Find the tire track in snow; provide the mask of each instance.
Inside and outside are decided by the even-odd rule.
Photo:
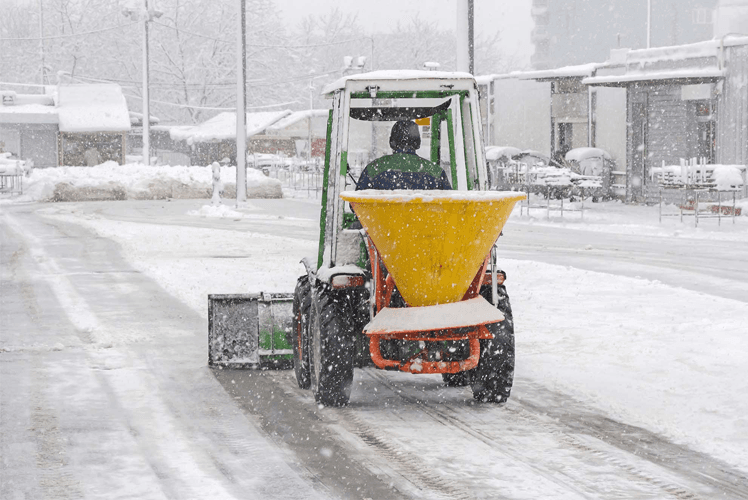
[[[434,420],[448,427],[457,429],[485,443],[498,452],[505,454],[513,460],[521,462],[538,474],[585,497],[594,492],[605,495],[606,491],[600,489],[599,483],[591,476],[580,474],[570,474],[566,471],[542,466],[536,456],[528,453],[509,441],[506,437],[482,426],[476,426],[465,423],[474,421],[474,410],[469,415],[466,408],[454,406],[440,401],[438,405],[427,402],[431,396],[420,397],[408,393],[400,387],[395,385],[386,375],[375,370],[366,370],[369,376],[387,387],[406,402],[419,408]],[[697,482],[705,483],[710,488],[702,488],[704,493],[696,493],[679,484],[678,478],[672,476],[665,479],[643,469],[635,464],[647,459],[638,458],[633,462],[629,459],[634,456],[628,453],[622,456],[616,455],[613,451],[600,449],[598,439],[579,439],[563,428],[563,422],[549,422],[548,419],[514,404],[507,404],[504,408],[519,418],[529,420],[542,431],[549,432],[557,439],[569,447],[596,458],[618,469],[631,480],[649,489],[653,486],[669,497],[681,500],[691,500],[710,497],[709,490],[717,488],[741,495],[730,498],[748,498],[745,492],[734,491],[733,485],[712,481],[704,481],[700,478],[690,478],[684,482],[690,483]],[[661,471],[663,476],[671,476],[668,471]],[[698,471],[690,471],[695,475]],[[653,464],[659,469],[659,464]]]
[[[470,500],[475,496],[460,488],[435,474],[427,474],[428,468],[424,468],[423,463],[417,456],[389,442],[382,431],[372,428],[360,418],[355,411],[349,408],[344,408],[339,412],[346,417],[347,421],[341,420],[341,424],[369,446],[374,448],[387,460],[398,465],[397,471],[421,490],[428,490],[430,494],[429,498],[451,500]]]
[[[748,476],[725,463],[706,454],[670,442],[647,430],[619,422],[591,411],[572,399],[549,390],[537,384],[527,381],[524,384],[532,390],[531,396],[543,402],[533,400],[529,395],[518,400],[518,404],[533,414],[552,419],[557,422],[562,422],[569,430],[562,435],[576,440],[575,444],[584,447],[589,447],[591,442],[598,447],[603,443],[612,451],[607,455],[614,460],[620,460],[619,456],[610,453],[624,453],[655,464],[681,476],[686,476],[696,482],[719,491],[721,496],[729,494],[729,498],[748,500]],[[562,404],[548,404],[555,400],[563,400]]]

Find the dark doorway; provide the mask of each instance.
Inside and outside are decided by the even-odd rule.
[[[631,139],[631,156],[632,160],[631,169],[627,180],[628,190],[627,198],[631,201],[638,201],[643,199],[644,187],[646,176],[647,140],[647,131],[648,123],[646,102],[634,102],[632,105],[632,115],[631,124],[632,128]]]

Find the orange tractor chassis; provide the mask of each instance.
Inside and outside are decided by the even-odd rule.
[[[407,330],[383,333],[365,333],[369,338],[369,348],[372,361],[378,368],[386,370],[397,370],[411,373],[432,374],[446,373],[451,374],[471,370],[477,366],[480,358],[480,340],[494,338],[484,324],[469,328],[456,328],[432,331],[416,330]],[[396,340],[430,342],[459,341],[468,341],[470,353],[467,359],[459,361],[428,361],[428,349],[424,349],[404,361],[384,359],[379,345],[382,340]],[[376,248],[371,239],[367,235],[366,240],[370,261],[372,265],[372,279],[374,284],[375,296],[374,309],[378,313],[390,304],[395,287],[395,283],[391,274],[385,274],[383,263]],[[489,260],[487,256],[463,298],[465,300],[478,297],[480,288],[484,280]]]

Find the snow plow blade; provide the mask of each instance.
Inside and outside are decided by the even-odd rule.
[[[236,368],[291,368],[293,363],[293,350],[288,341],[293,322],[293,293],[261,293],[259,294],[212,294],[208,296],[208,366]]]

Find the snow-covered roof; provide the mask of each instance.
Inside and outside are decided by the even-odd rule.
[[[289,115],[275,123],[267,128],[270,131],[279,131],[291,126],[300,121],[310,118],[327,118],[329,115],[329,109],[314,109],[312,110],[308,110],[293,112]]]
[[[534,79],[532,80],[567,78],[574,78],[591,76],[600,68],[608,66],[608,63],[589,63],[587,64],[568,66],[554,69],[518,72],[513,72],[509,75],[516,75],[517,79],[525,80]]]
[[[626,55],[627,64],[640,64],[653,63],[667,61],[680,61],[697,58],[718,57],[720,51],[723,46],[726,47],[740,45],[748,45],[748,36],[725,36],[727,37],[688,44],[660,47],[656,47],[645,49],[629,50]]]
[[[590,63],[579,65],[567,66],[555,69],[524,71],[515,71],[504,74],[495,74],[483,75],[475,78],[478,84],[483,85],[490,83],[491,81],[504,79],[535,80],[588,77],[594,74],[598,69],[610,66],[609,62],[603,63]]]
[[[51,96],[39,94],[19,94],[13,91],[0,90],[0,123],[14,123],[57,124],[58,120],[57,110],[54,106],[54,102]]]
[[[621,75],[609,75],[586,78],[582,80],[582,84],[593,85],[608,85],[623,84],[631,82],[667,80],[678,80],[709,81],[719,79],[725,76],[726,71],[712,67],[700,68],[686,68],[667,70],[651,70],[631,71]]]
[[[205,142],[216,142],[229,139],[235,139],[237,131],[236,112],[223,112],[202,123],[192,126],[170,127],[170,135],[173,140],[181,140],[191,144]],[[247,121],[246,125],[247,137],[259,134],[272,125],[292,114],[291,110],[274,111],[247,113]]]
[[[388,81],[399,82],[410,82],[410,84],[403,87],[404,90],[433,90],[433,82],[422,86],[417,82],[427,80],[447,80],[451,82],[458,81],[463,81],[467,83],[466,89],[473,85],[475,80],[472,74],[461,72],[426,71],[416,70],[382,70],[365,73],[349,75],[339,79],[332,83],[324,87],[322,94],[328,94],[337,90],[345,88],[348,82],[384,82]],[[390,90],[389,88],[383,90]],[[398,85],[396,84],[393,89]]]
[[[624,71],[617,75],[598,75],[585,78],[582,82],[589,85],[623,86],[631,82],[673,80],[688,81],[695,83],[714,81],[725,77],[729,69],[724,67],[722,61],[729,58],[724,55],[725,48],[740,45],[748,45],[748,37],[727,36],[723,38],[682,45],[623,51],[620,55]]]
[[[55,107],[38,104],[25,104],[27,105],[7,106],[0,106],[0,123],[23,123],[46,124],[58,124],[58,115]]]
[[[122,132],[129,131],[131,127],[130,118],[126,102],[119,85],[113,84],[87,84],[83,85],[60,85],[57,90],[57,109],[59,116],[59,128],[61,132],[81,133],[92,132]]]

